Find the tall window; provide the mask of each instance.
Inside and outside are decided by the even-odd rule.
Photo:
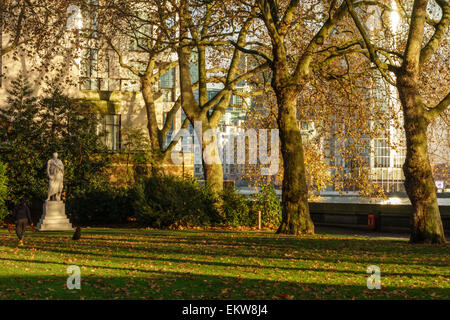
[[[390,149],[389,147],[387,138],[378,138],[374,140],[374,153],[375,151],[374,166],[377,167],[390,167]]]
[[[199,81],[199,74],[198,65],[196,63],[192,62],[190,64],[190,73],[191,83],[193,84]],[[195,58],[194,54],[196,55],[194,52],[193,55]]]
[[[98,0],[88,0],[89,9],[88,11],[84,13],[84,17],[85,35],[89,38],[97,38],[98,36]]]
[[[98,49],[83,49],[82,63],[80,72],[81,77],[84,78],[81,83],[81,90],[98,90],[98,78],[97,80],[98,72]]]
[[[160,77],[159,81],[162,95],[162,101],[165,102],[173,102],[174,100],[175,77],[175,69],[171,69],[168,71]]]
[[[174,88],[175,86],[175,74],[174,69],[171,69],[168,71],[160,77],[160,84],[161,88]]]
[[[115,151],[120,150],[121,146],[121,115],[113,114],[101,114],[97,116],[99,117],[99,122],[97,130],[97,134],[102,134],[102,138],[104,143],[110,151]]]

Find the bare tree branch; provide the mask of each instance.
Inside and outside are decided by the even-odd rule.
[[[448,93],[444,99],[440,102],[433,108],[427,110],[425,115],[428,121],[429,120],[431,122],[437,117],[441,114],[447,109],[450,104],[450,93]]]
[[[435,31],[433,35],[425,46],[421,49],[420,58],[420,65],[422,66],[432,55],[436,51],[439,46],[439,44],[443,39],[448,28],[450,24],[450,3],[446,0],[435,0],[442,9],[442,15],[441,19],[435,26]]]

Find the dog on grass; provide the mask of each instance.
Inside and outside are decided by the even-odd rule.
[[[72,240],[79,240],[81,237],[81,228],[78,226],[76,229],[74,234],[73,235]]]

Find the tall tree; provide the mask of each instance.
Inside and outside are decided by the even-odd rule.
[[[253,42],[251,47],[247,48],[236,44],[242,51],[258,56],[267,61],[272,72],[271,85],[276,97],[278,108],[277,121],[280,132],[281,151],[283,160],[283,175],[282,196],[283,212],[281,225],[277,233],[300,234],[309,234],[314,233],[314,226],[309,214],[308,199],[308,191],[306,178],[303,145],[298,119],[297,104],[299,96],[304,90],[314,70],[318,70],[348,50],[337,50],[323,60],[316,59],[319,49],[328,38],[337,24],[345,15],[347,11],[345,3],[340,4],[336,1],[305,4],[297,0],[286,1],[270,0],[255,0],[251,6],[256,12],[257,16],[266,30],[258,32],[266,33],[270,43]]]
[[[450,103],[450,92],[446,94],[441,100],[433,105],[426,101],[430,98],[425,95],[427,83],[421,79],[422,73],[426,72],[428,63],[441,53],[443,59],[448,61],[448,47],[439,48],[448,38],[448,29],[450,22],[450,3],[446,0],[434,0],[442,12],[438,15],[431,15],[427,12],[428,0],[415,0],[410,11],[408,8],[408,3],[404,1],[396,1],[399,11],[394,12],[406,22],[407,29],[397,35],[402,45],[398,51],[379,47],[374,42],[369,31],[362,21],[364,15],[368,14],[366,6],[358,13],[350,1],[346,0],[349,5],[349,11],[357,28],[363,40],[363,45],[367,50],[366,56],[371,60],[387,81],[397,88],[403,110],[404,126],[406,138],[407,154],[403,169],[405,176],[405,188],[413,208],[412,217],[412,225],[410,241],[414,243],[445,243],[446,241],[436,195],[436,189],[428,155],[427,130],[430,124],[440,115],[445,112]],[[381,12],[393,12],[392,6],[388,3],[380,3]],[[386,17],[381,15],[380,20],[384,23]],[[389,22],[382,25],[392,26]],[[434,73],[439,68],[432,68]],[[448,89],[448,81],[444,88]]]
[[[252,68],[242,68],[243,52],[232,46],[231,42],[235,40],[238,46],[246,46],[248,33],[253,17],[240,20],[232,17],[236,14],[236,7],[232,1],[183,1],[179,3],[172,1],[172,7],[177,8],[179,19],[179,42],[176,47],[179,59],[182,107],[192,124],[201,123],[201,130],[196,126],[197,136],[201,137],[202,161],[206,183],[214,193],[219,194],[223,189],[223,168],[219,156],[216,133],[219,124],[229,104],[233,91],[238,84],[250,78],[267,67],[267,64],[262,64]],[[196,99],[191,80],[192,56],[196,57],[196,68],[198,72],[198,99]],[[208,98],[208,84],[219,82],[222,86],[218,93],[212,98]],[[213,57],[219,52],[226,53],[216,62]]]

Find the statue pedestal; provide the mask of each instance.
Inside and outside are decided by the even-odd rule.
[[[42,231],[56,231],[73,230],[72,224],[70,222],[65,213],[65,205],[63,201],[48,201],[46,200],[43,206],[43,214],[37,226],[37,230]]]

